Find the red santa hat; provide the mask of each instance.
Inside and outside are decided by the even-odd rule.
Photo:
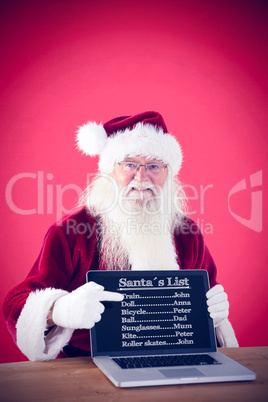
[[[156,112],[151,111],[131,116],[123,116],[115,118],[102,125],[94,122],[90,122],[78,128],[77,137],[77,145],[80,150],[87,155],[93,156],[100,155],[99,166],[100,172],[110,174],[113,172],[114,164],[123,161],[126,156],[133,157],[138,155],[158,159],[169,165],[171,172],[175,176],[180,169],[182,161],[182,151],[180,146],[176,139],[168,131],[162,116]]]

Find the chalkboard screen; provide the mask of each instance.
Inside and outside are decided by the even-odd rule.
[[[182,270],[180,271],[89,271],[87,275],[87,281],[93,281],[104,286],[105,290],[118,292],[124,294],[124,300],[120,302],[103,302],[105,309],[101,321],[91,329],[91,345],[92,355],[113,355],[117,356],[126,355],[149,354],[162,353],[167,350],[171,353],[207,352],[216,350],[213,322],[208,313],[205,294],[208,289],[208,281],[207,272],[203,270]]]

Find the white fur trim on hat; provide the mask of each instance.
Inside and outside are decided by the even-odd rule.
[[[100,157],[99,166],[100,171],[104,173],[111,174],[113,171],[114,164],[123,161],[126,156],[133,157],[138,155],[150,158],[156,158],[168,164],[174,176],[178,173],[182,163],[182,151],[176,139],[171,135],[163,132],[163,130],[150,124],[145,124],[139,123],[132,129],[127,129],[122,132],[118,132],[114,135],[108,137],[107,143]]]
[[[107,142],[107,135],[105,130],[102,124],[98,124],[94,122],[88,122],[88,123],[80,127],[77,132],[76,142],[78,149],[87,155],[93,156],[100,155],[104,148]]]
[[[229,320],[227,318],[221,322],[218,327],[215,328],[217,338],[221,347],[239,347],[238,342],[236,338],[234,330]]]
[[[161,160],[169,165],[171,171],[174,177],[180,169],[183,157],[181,148],[175,137],[170,134],[166,133],[160,128],[151,124],[139,122],[134,128],[116,132],[108,137],[104,128],[101,124],[97,124],[92,121],[79,128],[77,135],[77,147],[87,155],[100,155],[99,167],[100,172],[110,174],[113,172],[114,164],[123,160],[127,156],[133,157],[138,155]]]
[[[72,329],[63,328],[55,326],[48,334],[45,338],[44,334],[47,328],[47,319],[49,311],[52,306],[57,299],[69,293],[61,289],[48,288],[43,290],[39,290],[30,293],[22,310],[16,325],[17,331],[17,344],[22,352],[28,359],[33,361],[40,360],[47,360],[56,358],[61,350],[69,341],[72,335],[73,331]]]

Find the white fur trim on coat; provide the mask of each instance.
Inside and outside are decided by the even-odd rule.
[[[238,342],[236,338],[234,330],[229,320],[227,318],[221,322],[215,329],[217,338],[221,347],[239,347]]]
[[[17,331],[17,345],[24,355],[31,361],[42,360],[47,360],[56,358],[60,351],[68,342],[72,336],[73,330],[68,328],[63,328],[55,326],[48,334],[45,338],[44,334],[47,329],[47,319],[49,311],[56,300],[61,297],[69,293],[61,289],[48,288],[43,290],[39,290],[30,293],[22,310],[16,325]]]

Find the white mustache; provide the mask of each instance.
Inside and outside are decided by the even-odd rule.
[[[126,191],[135,190],[151,190],[155,196],[157,194],[155,187],[152,182],[146,181],[141,182],[134,180],[132,180],[128,185],[126,189],[128,190]]]

